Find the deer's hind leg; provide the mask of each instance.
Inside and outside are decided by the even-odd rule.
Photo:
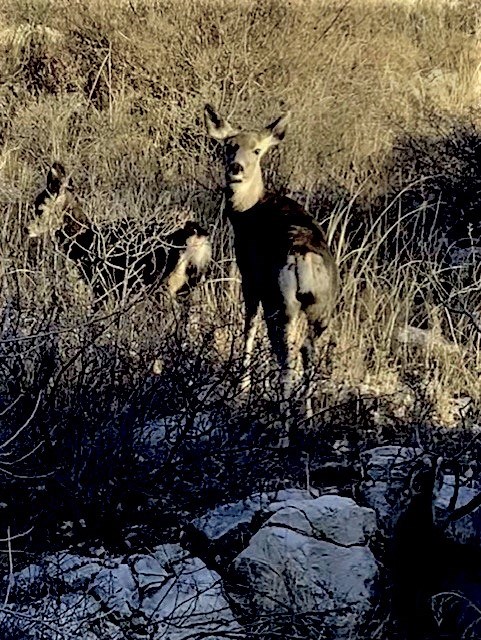
[[[303,365],[303,375],[305,399],[306,419],[311,420],[313,416],[312,402],[312,398],[314,391],[315,384],[314,382],[313,369],[315,358],[315,342],[314,333],[311,325],[308,326],[307,334],[301,349]]]
[[[303,256],[297,256],[298,297],[307,321],[307,330],[304,342],[301,350],[303,361],[304,390],[306,401],[306,418],[311,419],[313,414],[312,409],[312,399],[315,387],[315,381],[314,377],[315,369],[316,343],[327,327],[331,314],[337,290],[337,279],[336,272],[326,264],[323,256],[309,252]]]
[[[284,432],[280,440],[281,446],[288,446],[290,434],[295,426],[295,413],[292,406],[293,402],[299,352],[299,346],[296,340],[296,315],[289,315],[282,309],[265,317],[269,339],[280,368],[280,400],[279,411],[282,418],[282,427]]]
[[[284,400],[288,400],[291,396],[295,385],[301,342],[305,327],[305,317],[301,312],[302,304],[298,297],[298,280],[296,256],[289,256],[287,264],[280,272],[278,281],[280,297],[278,301],[272,305],[275,309],[275,313],[268,314],[273,317],[268,323],[268,330],[271,343],[278,359],[281,370],[281,382],[283,389]]]
[[[297,296],[297,281],[294,261],[289,261],[279,274],[277,291],[269,300],[263,301],[267,329],[270,342],[279,364],[281,377],[280,381],[281,393],[280,409],[282,414],[286,419],[286,426],[288,431],[292,429],[294,416],[291,406],[297,379],[300,345],[299,335],[302,335],[302,316],[300,312],[301,306]]]
[[[303,367],[303,392],[305,396],[306,419],[311,420],[313,416],[312,401],[316,385],[315,375],[316,351],[316,343],[321,333],[319,329],[322,324],[318,323],[312,324],[308,318],[307,325],[307,330],[305,339],[301,348]],[[326,328],[324,325],[322,331]]]

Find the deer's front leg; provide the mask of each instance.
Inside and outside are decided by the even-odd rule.
[[[245,394],[250,390],[251,384],[251,377],[252,355],[254,348],[258,324],[258,318],[259,302],[256,300],[249,300],[246,303],[246,311],[244,333],[244,351],[242,369],[241,389]]]

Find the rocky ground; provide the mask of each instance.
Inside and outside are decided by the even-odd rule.
[[[361,457],[361,479],[351,497],[298,488],[256,493],[236,503],[222,504],[189,522],[177,542],[155,546],[150,552],[115,556],[100,548],[85,556],[66,551],[46,555],[4,580],[5,595],[0,617],[2,637],[14,639],[161,640],[264,638],[368,638],[439,637],[434,630],[448,638],[477,638],[481,632],[481,561],[481,493],[478,487],[441,472],[442,460],[419,449],[387,446],[365,451]],[[425,604],[430,612],[425,620],[419,616],[419,629],[426,623],[425,636],[413,636],[409,624],[403,629],[403,607],[411,602],[411,594],[422,611]]]

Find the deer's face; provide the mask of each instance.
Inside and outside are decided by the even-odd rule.
[[[26,228],[29,237],[34,238],[41,236],[48,233],[52,235],[61,228],[64,220],[64,215],[73,202],[73,198],[71,190],[71,184],[63,166],[59,163],[54,163],[48,172],[46,189],[41,193],[36,202],[35,218]]]
[[[279,118],[265,128],[257,130],[242,131],[233,127],[230,123],[217,114],[211,106],[207,105],[205,109],[205,120],[208,133],[214,138],[224,143],[224,165],[227,185],[233,191],[245,188],[254,182],[261,180],[260,160],[270,147],[277,144],[284,138],[286,126],[289,114]]]
[[[269,133],[261,131],[248,131],[241,132],[234,136],[226,138],[224,145],[224,162],[226,181],[228,185],[235,189],[236,185],[249,183],[260,170],[260,163],[261,159],[270,146]]]
[[[212,254],[212,247],[208,234],[202,230],[200,232],[192,235],[187,239],[186,246],[186,258],[191,265],[200,272],[204,272],[207,268],[211,260]]]
[[[169,242],[172,246],[177,248],[179,252],[173,252],[176,256],[176,262],[167,278],[167,288],[171,295],[175,297],[179,294],[185,293],[207,269],[211,260],[212,249],[208,233],[199,225],[192,221],[187,221],[184,227],[175,232],[169,236]]]

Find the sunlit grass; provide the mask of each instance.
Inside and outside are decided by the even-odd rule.
[[[59,159],[72,171],[83,205],[91,218],[101,225],[127,216],[138,224],[155,218],[170,228],[181,212],[190,212],[212,231],[216,260],[209,280],[193,297],[207,332],[216,326],[219,363],[230,354],[232,334],[238,336],[242,318],[238,276],[234,267],[228,227],[220,215],[220,171],[211,143],[205,138],[201,116],[207,100],[241,125],[261,125],[289,107],[294,113],[285,143],[266,163],[268,182],[300,196],[319,219],[326,219],[342,269],[343,287],[340,309],[329,331],[336,342],[331,387],[361,388],[381,394],[404,388],[412,368],[434,402],[443,406],[457,394],[480,400],[479,373],[481,362],[479,335],[468,319],[426,303],[424,312],[428,326],[435,329],[440,314],[447,323],[455,350],[447,350],[434,341],[425,349],[396,343],[396,330],[414,315],[414,298],[422,280],[425,291],[438,288],[443,271],[426,246],[425,261],[400,259],[381,266],[379,255],[384,244],[392,239],[407,219],[423,214],[421,209],[399,210],[398,222],[391,222],[407,179],[398,171],[389,169],[390,158],[400,139],[437,136],[458,122],[479,121],[481,50],[477,2],[424,0],[385,2],[380,0],[268,2],[222,0],[156,1],[86,0],[82,2],[5,0],[0,9],[0,195],[4,225],[0,229],[4,304],[20,296],[22,313],[30,319],[51,303],[54,290],[66,306],[55,321],[66,327],[88,321],[88,305],[69,278],[61,256],[56,256],[53,270],[49,245],[32,266],[22,230],[49,163]],[[146,323],[144,314],[132,312],[116,330],[153,358],[172,324],[172,313],[168,306],[155,310],[158,320]],[[378,219],[359,244],[351,245],[348,231],[355,227],[359,204]],[[331,191],[329,203],[323,210],[315,210],[319,192]],[[458,298],[472,305],[473,293],[460,281]],[[27,319],[18,329],[28,333]]]

